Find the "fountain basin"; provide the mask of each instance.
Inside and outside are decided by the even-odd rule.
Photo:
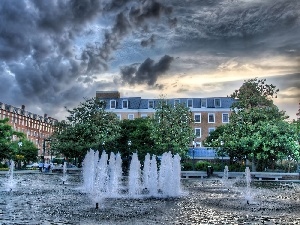
[[[100,224],[224,224],[295,224],[300,223],[300,183],[270,182],[255,182],[252,186],[254,195],[252,204],[247,204],[242,191],[246,186],[242,183],[238,183],[228,190],[224,188],[221,180],[203,179],[182,179],[181,184],[186,195],[173,198],[150,198],[146,197],[136,198],[107,198],[102,201],[97,210],[87,194],[82,191],[83,180],[82,175],[69,175],[67,182],[62,185],[61,174],[37,174],[15,174],[16,186],[11,192],[6,191],[5,184],[7,177],[0,175],[0,224]]]

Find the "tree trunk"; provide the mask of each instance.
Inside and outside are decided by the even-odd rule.
[[[256,162],[254,156],[252,159],[252,166],[251,164],[252,168],[252,172],[256,172]]]

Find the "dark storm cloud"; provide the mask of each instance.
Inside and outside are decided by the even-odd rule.
[[[154,35],[150,35],[152,36],[148,39],[144,40],[141,41],[141,46],[146,47],[150,45],[153,45],[155,42]]]
[[[24,102],[17,102],[24,104],[34,104],[39,105],[44,108],[42,104],[51,104],[50,109],[55,110],[55,105],[59,106],[64,103],[65,99],[60,98],[62,93],[68,89],[75,80],[79,77],[82,70],[80,62],[75,60],[75,55],[72,48],[74,36],[82,30],[86,22],[98,15],[101,10],[99,2],[94,0],[84,1],[18,1],[1,1],[0,6],[0,60],[6,63],[7,69],[10,73],[1,73],[2,78],[10,80],[14,77],[14,85],[10,85],[11,89],[4,88],[7,91],[5,100],[12,104],[18,100]]]
[[[156,64],[153,59],[147,58],[137,69],[137,65],[126,66],[122,68],[121,69],[121,76],[124,82],[126,82],[130,84],[130,85],[139,84],[146,84],[150,86],[156,85],[155,84],[158,78],[158,76],[162,75],[167,71],[169,70],[171,62],[173,61],[173,57],[166,55],[165,54]]]
[[[67,103],[78,102],[77,93],[82,96],[86,93],[95,92],[95,88],[99,88],[99,83],[95,82],[93,74],[109,69],[109,62],[123,39],[141,26],[146,25],[148,19],[159,18],[161,14],[170,15],[171,8],[153,0],[145,1],[135,1],[109,0],[105,1],[95,0],[44,1],[34,0],[2,0],[0,4],[0,44],[1,82],[0,87],[6,92],[1,100],[11,104],[31,104],[38,105],[45,110],[50,110],[47,114],[55,113],[55,109]],[[101,23],[104,14],[110,20],[111,28],[108,23],[106,31],[92,30],[88,25]],[[92,43],[84,40],[84,36],[91,34],[98,35],[98,42]],[[133,15],[128,16],[132,8],[139,6],[140,11]],[[88,84],[88,86],[79,88],[81,84]],[[80,45],[76,42],[81,38]]]
[[[279,0],[273,1],[267,0],[262,2],[258,1],[251,1],[247,2],[239,1],[235,4],[229,4],[224,1],[213,7],[206,7],[202,9],[199,9],[195,7],[190,16],[183,19],[187,29],[192,28],[196,35],[199,31],[203,34],[199,37],[215,38],[232,37],[251,38],[253,35],[266,34],[266,32],[276,32],[281,29],[288,30],[295,26],[298,26],[299,18],[299,11],[298,11],[300,4],[298,0]],[[193,1],[195,5],[198,2]],[[193,5],[190,5],[190,11]]]
[[[229,55],[242,55],[249,54],[254,55],[258,52],[264,52],[272,50],[285,51],[289,49],[298,49],[299,44],[300,26],[300,3],[298,0],[252,1],[204,1],[191,0],[189,1],[176,1],[173,5],[173,14],[176,15],[177,23],[176,32],[172,39],[173,43],[172,49],[180,51],[192,51],[196,48],[200,49],[205,53],[213,54],[218,52],[222,52]]]
[[[217,67],[230,57],[249,56],[257,55],[261,52],[265,52],[270,55],[283,54],[292,61],[299,57],[300,15],[300,2],[296,0],[272,0],[259,1],[237,0],[233,1],[221,0],[200,1],[196,0],[76,0],[54,1],[30,0],[1,0],[0,5],[0,88],[5,91],[1,95],[0,101],[18,105],[38,105],[49,114],[55,114],[56,110],[66,104],[77,104],[84,97],[93,97],[96,91],[110,88],[115,89],[122,83],[137,84],[149,84],[152,88],[162,90],[165,86],[157,83],[157,79],[168,71],[173,58],[167,55],[183,56],[176,64],[172,63],[172,70],[181,73],[182,68],[186,72],[194,70],[199,67],[209,70]],[[122,81],[118,81],[119,77],[113,77],[110,83],[104,79],[97,83],[95,75],[104,76],[103,71],[110,70],[115,71],[121,64],[132,66],[122,67],[121,76]],[[131,63],[150,57],[138,66]],[[156,63],[153,59],[158,56],[166,55]],[[223,54],[217,59],[212,56]],[[189,60],[184,61],[187,55]]]
[[[123,11],[117,14],[115,23],[113,27],[110,32],[105,32],[105,39],[104,43],[100,46],[96,45],[89,45],[82,54],[81,58],[87,67],[87,72],[93,72],[101,70],[107,70],[107,64],[112,58],[112,54],[119,46],[121,41],[133,30],[146,29],[149,31],[149,27],[147,25],[148,20],[155,19],[159,18],[162,14],[166,15],[170,15],[172,11],[172,7],[167,7],[160,3],[155,1],[145,1],[138,5],[139,6],[133,5],[130,8],[130,1],[128,1],[127,4],[130,9],[128,13],[128,18]],[[124,8],[125,1],[117,1],[112,3],[105,8],[116,10],[117,6],[118,7]],[[149,40],[140,42],[142,46],[152,43],[154,43],[154,39],[152,36]],[[174,20],[176,18],[172,19],[169,20]]]
[[[123,13],[119,13],[116,17],[116,22],[110,33],[108,31],[105,35],[105,40],[102,46],[93,45],[87,46],[86,50],[82,54],[81,58],[87,66],[87,73],[94,73],[98,71],[105,70],[108,68],[107,63],[110,59],[112,52],[116,50],[122,38],[127,35],[131,27],[129,22]]]
[[[147,19],[152,18],[157,18],[163,13],[169,14],[172,12],[172,8],[170,7],[166,7],[160,3],[155,1],[151,1],[153,2],[146,2],[146,4],[144,4],[142,8],[140,7],[132,7],[129,13],[130,20],[134,23],[134,24],[139,25],[143,24]]]

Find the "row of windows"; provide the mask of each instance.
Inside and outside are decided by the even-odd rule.
[[[208,123],[215,123],[215,113],[208,113]],[[222,123],[229,123],[229,113],[222,113]],[[194,116],[194,122],[197,123],[201,123],[201,113],[195,113]]]
[[[155,107],[155,101],[153,100],[148,100],[148,109],[154,109]],[[214,107],[221,107],[221,99],[219,98],[215,98],[214,101]],[[116,109],[117,105],[117,104],[116,100],[110,100],[110,109]],[[129,104],[128,100],[122,100],[122,107],[123,109],[127,109],[129,108]],[[188,99],[186,103],[187,104],[186,106],[190,108],[193,108],[193,99]],[[201,108],[206,108],[207,106],[207,99],[201,99]],[[180,104],[180,99],[175,99],[174,102],[174,106],[178,104]]]
[[[196,138],[201,138],[202,135],[201,128],[196,128],[195,127],[194,132]],[[215,130],[215,127],[210,127],[209,129],[208,127],[208,132],[209,134]]]
[[[24,128],[16,128],[15,130],[19,132],[22,132],[27,134],[27,136],[39,137],[40,138],[45,138],[45,134],[41,132],[39,132],[32,130],[27,130],[27,133]]]
[[[208,123],[215,123],[215,113],[208,113]],[[222,113],[222,123],[229,123],[229,113]],[[201,123],[201,113],[198,113],[194,114],[194,122],[197,123]],[[128,114],[127,119],[132,120],[134,119],[134,114]],[[141,118],[146,118],[147,116],[147,114],[141,114]],[[121,117],[121,114],[117,114],[117,116],[119,119],[119,120],[123,119]]]
[[[10,119],[10,120],[12,124],[16,124],[28,127],[29,128],[38,129],[42,131],[46,131],[49,132],[50,130],[50,125],[46,124],[40,123],[31,119],[27,120],[27,118],[25,118],[25,120],[21,118],[20,119],[16,118],[12,118],[14,119]],[[0,113],[0,118],[3,119],[5,119],[6,117],[5,115],[1,115]]]
[[[49,118],[45,117],[44,119],[43,117],[36,115],[38,114],[28,114],[27,116],[18,114],[19,113],[13,112],[7,112],[0,109],[0,119],[1,117],[6,118],[4,117],[10,118],[10,117],[14,119],[15,120],[21,120],[30,121],[43,122],[54,125],[54,124],[56,120]]]

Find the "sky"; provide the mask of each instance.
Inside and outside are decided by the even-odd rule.
[[[162,95],[168,98],[187,98],[226,97],[241,87],[245,80],[256,78],[266,79],[266,83],[275,85],[279,90],[278,96],[273,102],[292,119],[296,119],[300,98],[300,0],[294,0],[79,0],[51,0],[47,1],[31,0],[0,0],[0,102],[18,107],[25,105],[27,111],[62,120],[68,115],[66,110],[76,107],[87,98],[95,97],[97,91],[119,91],[122,97],[158,98]]]

